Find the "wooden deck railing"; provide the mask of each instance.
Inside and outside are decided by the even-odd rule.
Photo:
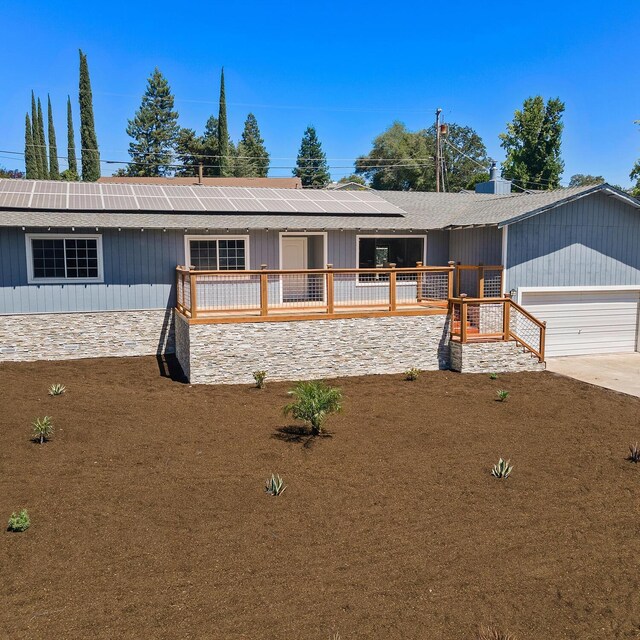
[[[446,313],[449,299],[453,294],[453,263],[446,266],[424,266],[419,262],[416,267],[406,268],[354,269],[336,269],[329,265],[324,269],[288,270],[268,270],[265,264],[261,270],[229,271],[198,271],[179,266],[176,271],[177,310],[191,319],[229,319],[243,317],[270,319],[284,319],[288,316],[304,315],[319,318],[343,317],[349,315],[382,315],[387,314],[416,315],[434,310]]]
[[[455,264],[454,293],[455,298],[463,294],[472,297],[480,298],[491,297],[499,297],[503,295],[504,279],[504,269],[502,265],[486,265],[482,264],[474,265],[467,265],[459,263]]]
[[[462,343],[489,340],[514,340],[542,361],[544,360],[546,324],[533,316],[508,296],[485,298],[471,298],[463,295],[450,299],[451,311],[451,338]]]

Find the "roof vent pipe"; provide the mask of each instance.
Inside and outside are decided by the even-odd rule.
[[[491,161],[490,174],[490,178],[488,178],[492,181],[500,179],[500,176],[498,172],[497,166],[497,162],[495,161]]]

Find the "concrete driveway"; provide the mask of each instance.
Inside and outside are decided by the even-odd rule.
[[[628,354],[613,354],[605,355],[557,357],[547,359],[547,370],[606,388],[640,397],[640,352]]]

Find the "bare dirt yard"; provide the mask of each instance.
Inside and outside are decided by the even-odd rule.
[[[493,624],[523,640],[640,638],[640,466],[625,460],[629,443],[640,440],[640,400],[547,373],[490,376],[432,372],[411,383],[398,376],[340,379],[345,409],[326,423],[332,437],[309,438],[281,414],[290,384],[268,383],[264,391],[244,386],[193,387],[161,375],[155,357],[0,365],[0,514],[4,526],[11,512],[26,506],[33,525],[24,533],[0,532],[0,638],[91,638],[304,640],[355,639],[472,639],[480,625]],[[52,415],[55,433],[43,446],[29,442],[32,419]],[[288,488],[280,498],[264,494],[264,481],[274,472],[282,475]],[[511,459],[515,469],[508,480],[494,480],[489,471],[500,456]],[[69,392],[57,398],[46,395],[50,383],[65,383]],[[497,389],[510,390],[507,402],[495,402]]]

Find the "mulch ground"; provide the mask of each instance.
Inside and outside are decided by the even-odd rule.
[[[0,638],[128,638],[300,640],[359,639],[471,639],[480,625],[493,624],[523,640],[639,638],[640,634],[640,466],[624,460],[629,443],[640,439],[640,400],[546,373],[501,375],[499,379],[442,372],[425,373],[414,383],[395,376],[343,379],[344,411],[327,422],[332,437],[312,439],[281,415],[290,384],[271,383],[263,391],[243,386],[192,387],[160,374],[155,357],[0,365],[0,515],[3,524],[12,511],[26,506],[33,524],[24,534],[0,532]],[[51,414],[56,435],[42,446],[30,442],[30,421]],[[264,481],[273,472],[282,474],[288,487],[280,498],[264,494]],[[490,467],[501,456],[515,464],[512,477],[503,482],[490,477]],[[48,397],[47,388],[53,382],[65,383],[69,393],[59,398]],[[493,400],[501,387],[511,392],[507,403]]]

